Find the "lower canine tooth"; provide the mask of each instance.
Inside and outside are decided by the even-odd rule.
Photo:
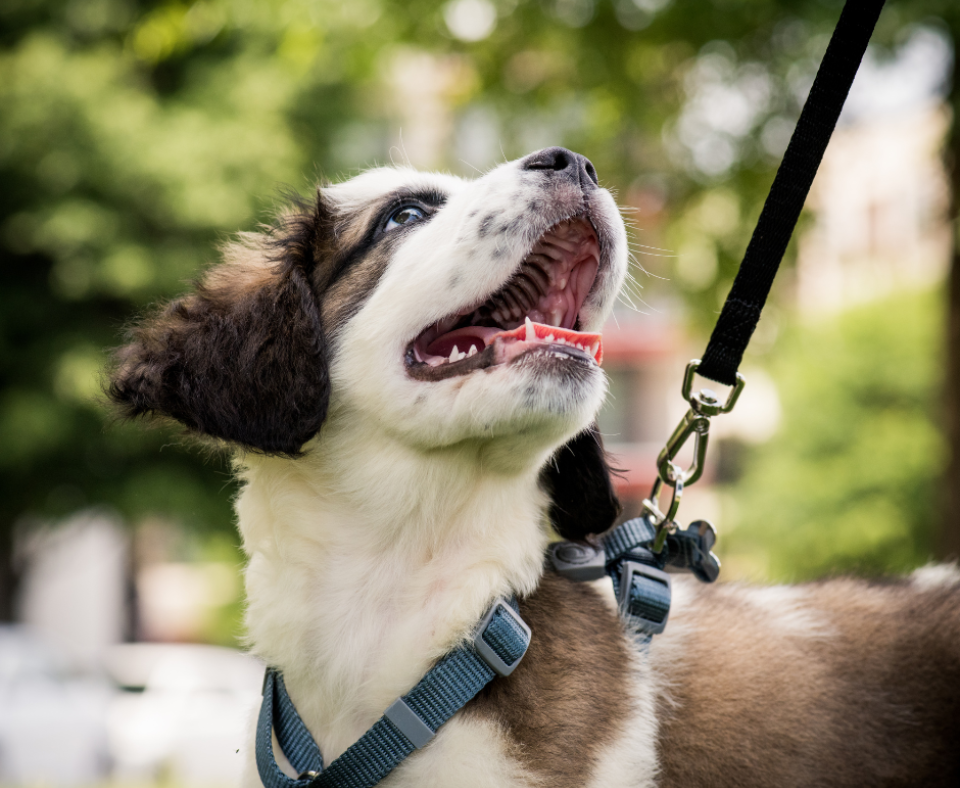
[[[455,344],[448,359],[452,362],[458,361],[459,357],[459,353],[458,349]]]
[[[468,358],[473,356],[473,355],[477,354],[478,351],[476,346],[472,344],[469,350],[466,355]]]

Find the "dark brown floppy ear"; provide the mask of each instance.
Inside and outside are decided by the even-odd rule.
[[[621,506],[613,487],[611,476],[613,472],[608,463],[597,426],[593,424],[559,449],[541,472],[541,482],[551,496],[550,517],[553,527],[562,538],[572,541],[584,541],[588,535],[602,533],[611,527],[621,511]]]
[[[131,332],[129,343],[118,351],[107,394],[130,416],[159,415],[171,417],[196,432],[269,453],[295,455],[320,428],[327,412],[329,384],[318,298],[311,284],[325,217],[322,199],[318,199],[317,208],[287,215],[271,234],[248,234],[224,250],[224,262],[207,273],[192,294],[173,302],[158,314],[145,320]]]

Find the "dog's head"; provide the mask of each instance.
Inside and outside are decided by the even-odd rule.
[[[623,281],[627,257],[625,230],[612,196],[599,186],[591,162],[565,149],[551,148],[500,166],[474,181],[401,169],[378,169],[318,191],[315,203],[297,205],[268,233],[246,235],[225,249],[225,261],[206,275],[195,290],[134,330],[131,343],[120,350],[109,394],[131,415],[158,414],[172,417],[194,431],[258,451],[295,456],[309,450],[325,421],[374,425],[407,444],[427,451],[475,441],[494,448],[497,456],[523,459],[544,456],[591,424],[605,394],[599,331]]]

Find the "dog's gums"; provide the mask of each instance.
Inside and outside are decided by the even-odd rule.
[[[576,331],[579,312],[596,279],[600,256],[597,234],[588,218],[576,217],[554,225],[536,241],[518,268],[504,285],[481,304],[451,315],[428,327],[408,346],[405,358],[409,374],[415,378],[434,380],[506,363],[528,352],[546,350],[558,357],[599,364],[602,358],[601,335]]]

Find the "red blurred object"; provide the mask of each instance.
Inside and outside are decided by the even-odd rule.
[[[605,326],[603,333],[603,351],[604,365],[611,367],[641,367],[648,362],[675,356],[682,344],[682,339],[673,325],[652,323],[640,328],[632,321],[618,325],[612,321]]]

